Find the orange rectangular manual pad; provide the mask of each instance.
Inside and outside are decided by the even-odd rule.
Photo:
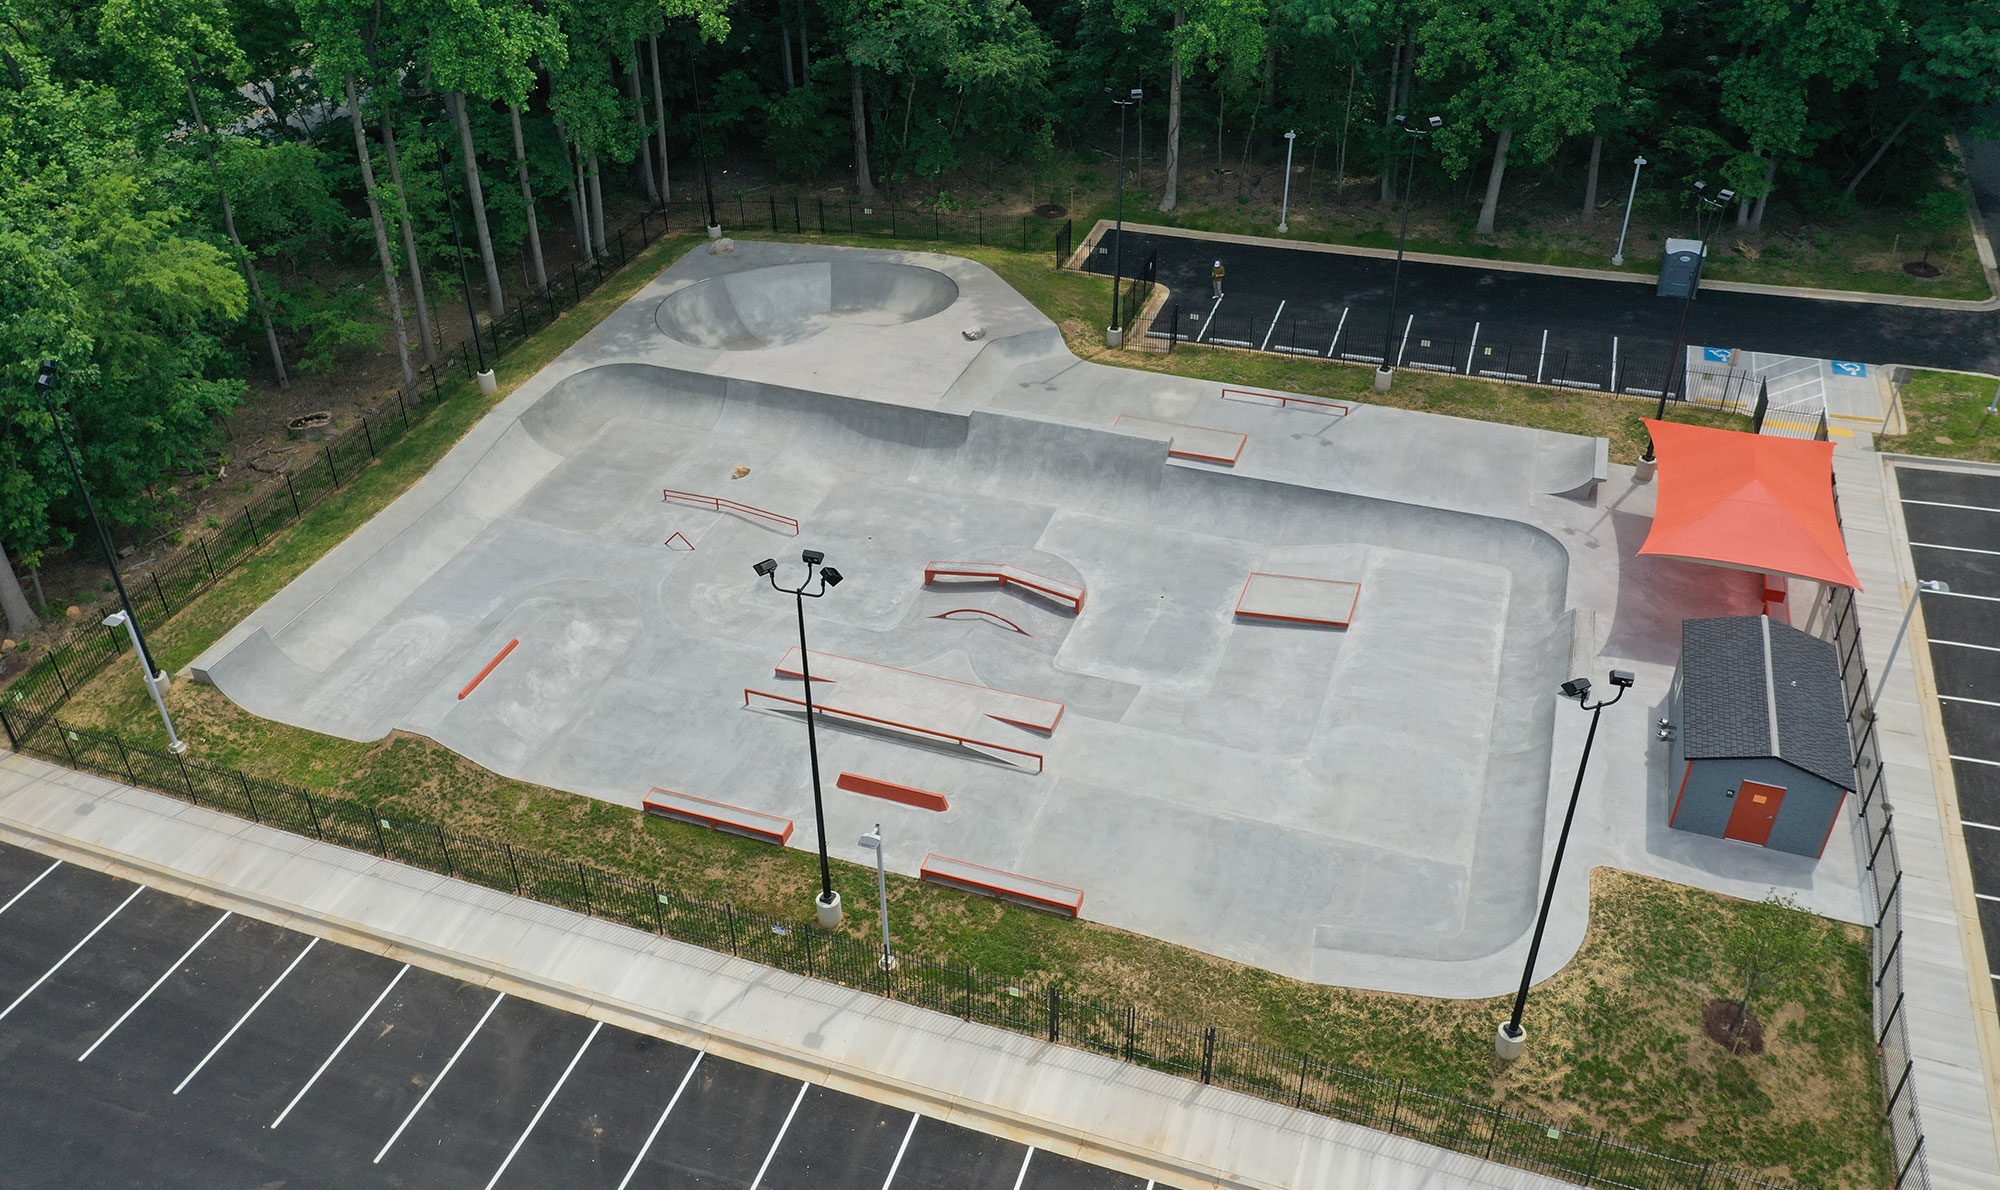
[[[849,772],[842,772],[837,781],[837,787],[844,790],[929,810],[942,812],[949,809],[947,798],[933,792],[864,776]]]

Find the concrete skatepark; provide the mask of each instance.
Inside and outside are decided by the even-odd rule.
[[[1641,673],[1637,704],[1605,719],[1541,970],[1553,971],[1583,939],[1587,864],[1608,863],[1751,897],[1778,886],[1832,917],[1860,917],[1852,844],[1842,832],[1818,866],[1667,831],[1648,709],[1663,702],[1683,617],[1755,610],[1756,576],[1633,555],[1649,521],[1651,489],[1619,474],[1592,494],[1592,440],[1361,405],[1350,408],[1080,362],[1049,321],[984,267],[952,256],[746,243],[685,257],[487,416],[429,476],[199,658],[194,670],[250,712],[356,740],[419,732],[497,772],[637,807],[655,786],[797,820],[791,846],[816,847],[796,696],[794,607],[750,571],[768,555],[795,577],[800,546],[823,550],[848,581],[807,608],[817,696],[863,715],[822,715],[820,739],[832,851],[859,860],[850,840],[882,821],[892,868],[911,875],[931,852],[1085,890],[1084,916],[1304,979],[1427,994],[1495,995],[1517,978],[1548,848],[1573,772],[1585,720],[1553,696],[1561,679],[1618,665]],[[1359,584],[1347,627],[1237,614],[1256,574]],[[925,580],[926,565],[945,559],[1012,567],[1085,592],[1082,611],[1015,584]],[[941,814],[834,789],[842,771],[938,792],[952,807]],[[1062,705],[1037,724],[996,717],[975,687]],[[1311,622],[1316,596],[1283,587],[1260,597]],[[1219,434],[1240,442],[1233,465],[1187,455]]]

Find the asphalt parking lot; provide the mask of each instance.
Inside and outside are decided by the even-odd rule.
[[[897,1190],[1145,1190],[1152,1182],[683,1047],[0,844],[0,1185],[13,1187],[232,1186],[860,1188]]]
[[[1157,279],[1171,288],[1181,310],[1182,338],[1199,334],[1234,345],[1379,362],[1386,342],[1394,346],[1405,366],[1533,379],[1628,392],[1657,392],[1674,348],[1683,302],[1656,296],[1652,285],[1406,261],[1393,329],[1388,317],[1394,260],[1127,231],[1123,258],[1125,276],[1136,275],[1151,252],[1158,251]],[[1704,289],[1688,311],[1687,342],[1783,355],[1992,372],[2000,370],[2000,312],[1932,309]],[[1083,266],[1092,272],[1112,273],[1112,232]],[[1225,298],[1213,311],[1209,270],[1218,255],[1225,265]]]
[[[1923,594],[1924,619],[1955,782],[1990,974],[2000,980],[2000,476],[1898,466],[1897,477],[1917,577],[1947,582],[1952,592]]]

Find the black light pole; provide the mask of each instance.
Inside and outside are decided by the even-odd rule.
[[[1562,696],[1576,699],[1583,708],[1593,713],[1558,841],[1520,984],[1509,1021],[1500,1026],[1496,1043],[1497,1056],[1510,1060],[1519,1057],[1525,1045],[1525,1032],[1521,1023],[1530,986],[1568,839],[1579,799],[1585,772],[1602,710],[1616,703],[1635,682],[1634,675],[1630,671],[1612,670],[1608,678],[1618,692],[1611,699],[1587,702],[1591,684],[1587,678],[1576,678],[1563,683],[1561,689]]]
[[[1704,231],[1704,219],[1709,212],[1722,210],[1735,196],[1734,190],[1724,189],[1712,198],[1706,194],[1706,183],[1697,181],[1690,187],[1696,198],[1696,240],[1701,246],[1693,277],[1689,279],[1688,292],[1684,297],[1674,351],[1669,363],[1669,369],[1662,387],[1654,420],[1664,420],[1667,402],[1677,371],[1682,374],[1684,388],[1686,332],[1693,301],[1705,263],[1707,247]],[[1657,459],[1650,430],[1642,461],[1650,463]]]
[[[115,551],[84,480],[78,455],[63,427],[63,422],[54,400],[59,364],[55,359],[43,359],[35,385],[36,393],[52,421],[57,435],[63,446],[76,488],[84,501],[109,570],[150,688],[157,691],[164,682],[165,674],[155,664],[119,572]]]
[[[1121,98],[1109,87],[1104,91],[1120,109],[1119,163],[1117,187],[1116,232],[1111,322],[1107,335],[1108,347],[1121,347],[1124,333],[1122,317],[1122,225],[1125,170],[1126,121],[1127,109],[1141,101],[1144,92],[1138,88],[1130,89],[1128,96]]]
[[[825,556],[821,551],[806,549],[801,556],[808,569],[805,578],[797,588],[780,587],[775,577],[776,559],[766,559],[754,565],[755,572],[769,580],[774,590],[794,595],[797,608],[802,673],[805,685],[806,723],[808,731],[809,755],[823,890],[817,900],[817,918],[821,927],[830,929],[838,925],[841,918],[841,897],[832,889],[815,729],[812,683],[802,600],[807,597],[819,598],[844,579],[838,569],[822,565]],[[816,590],[806,590],[813,582],[816,572],[820,582]]]
[[[1392,297],[1385,337],[1383,359],[1376,376],[1376,391],[1387,391],[1391,384],[1394,367],[1395,330],[1394,322],[1399,300],[1400,274],[1404,255],[1418,141],[1443,127],[1443,119],[1433,116],[1426,119],[1424,128],[1412,127],[1405,115],[1396,115],[1393,123],[1410,136],[1410,154],[1402,205],[1401,227],[1392,284]]]
[[[470,280],[463,248],[456,202],[451,184],[447,162],[449,155],[442,130],[448,125],[440,122],[439,153],[438,161],[441,186],[447,204],[456,257],[478,364],[479,373],[483,376],[491,371],[486,359],[477,310],[472,294]]]
[[[705,110],[702,99],[700,79],[695,47],[689,49],[689,62],[697,114],[698,136],[708,219],[707,227],[709,236],[714,239],[720,236],[720,224],[716,212],[706,138]]]

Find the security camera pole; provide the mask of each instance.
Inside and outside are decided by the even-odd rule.
[[[832,889],[816,738],[812,684],[803,610],[803,598],[819,598],[844,579],[838,569],[823,565],[824,553],[806,548],[801,556],[807,567],[806,577],[797,588],[780,587],[775,578],[776,559],[767,559],[753,565],[755,572],[769,580],[774,590],[794,595],[797,608],[802,672],[804,680],[810,766],[822,880],[822,891],[816,903],[816,918],[822,928],[831,929],[839,925],[842,916],[841,897]],[[812,584],[816,572],[819,579],[818,589],[806,590]]]
[[[1584,709],[1593,713],[1563,824],[1558,840],[1530,947],[1510,1019],[1498,1028],[1495,1053],[1504,1060],[1518,1059],[1524,1049],[1526,1037],[1521,1023],[1536,961],[1551,907],[1556,884],[1577,806],[1586,768],[1602,710],[1618,701],[1636,680],[1630,671],[1612,670],[1608,678],[1618,692],[1609,700],[1587,701],[1592,684],[1585,678],[1576,678],[1562,683],[1561,695],[1577,700]]]

